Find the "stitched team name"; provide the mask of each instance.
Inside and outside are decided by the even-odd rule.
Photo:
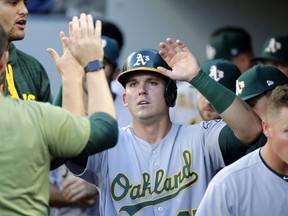
[[[148,194],[155,194],[159,195],[165,192],[174,192],[161,197],[152,200],[139,203],[132,205],[127,205],[122,207],[119,211],[119,213],[125,211],[130,215],[134,214],[143,208],[161,203],[169,200],[175,197],[182,191],[188,188],[198,181],[199,176],[196,172],[192,170],[192,153],[186,149],[182,154],[183,158],[184,164],[181,170],[176,174],[165,178],[165,171],[161,169],[156,171],[155,176],[154,189],[151,188],[150,174],[146,172],[142,174],[142,183],[138,184],[134,184],[130,182],[128,177],[122,173],[119,173],[113,180],[111,184],[111,194],[114,201],[118,202],[127,197],[127,196],[132,200],[136,200],[144,197]],[[121,191],[120,193],[116,194],[116,191]]]

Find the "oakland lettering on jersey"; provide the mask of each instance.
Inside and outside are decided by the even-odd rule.
[[[160,196],[156,199],[140,202],[136,204],[123,206],[118,212],[126,212],[130,215],[133,215],[140,210],[149,206],[156,205],[174,198],[181,192],[194,184],[199,180],[199,176],[196,172],[192,170],[192,153],[186,149],[182,154],[183,158],[184,164],[181,170],[177,173],[171,176],[165,178],[165,171],[161,169],[157,170],[155,174],[155,178],[154,183],[152,188],[151,185],[152,183],[150,178],[150,174],[146,172],[142,174],[142,182],[138,184],[131,183],[128,177],[124,173],[119,173],[113,180],[111,184],[111,196],[114,201],[118,202],[127,197],[132,200],[140,199],[146,196],[155,194],[160,195],[163,193],[166,195]],[[121,191],[120,193],[116,194],[116,191]],[[174,192],[168,194],[164,192]]]

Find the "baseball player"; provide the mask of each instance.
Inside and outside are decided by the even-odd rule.
[[[251,59],[254,55],[250,34],[244,28],[235,26],[225,26],[217,29],[212,32],[209,39],[208,43],[206,46],[206,55],[207,59],[212,60],[222,58],[226,60],[230,61],[236,65],[242,73],[249,69],[252,65]]]
[[[278,36],[269,38],[264,42],[262,52],[260,56],[255,56],[257,57],[252,58],[252,61],[262,64],[275,66],[287,76],[288,76],[288,35],[280,35],[282,36]]]
[[[277,87],[288,83],[288,78],[280,70],[275,67],[268,65],[255,65],[244,73],[237,79],[236,84],[236,94],[250,106],[262,120],[267,119],[267,108],[268,100],[273,89]],[[256,141],[256,142],[248,148],[247,154],[258,148],[263,146],[267,141],[266,137],[263,133]]]
[[[236,152],[241,151],[244,144],[248,144],[258,137],[261,132],[261,123],[259,117],[241,100],[228,90],[201,71],[198,63],[194,56],[182,42],[178,40],[176,42],[168,38],[165,43],[160,43],[161,51],[150,49],[141,49],[129,55],[123,67],[123,71],[118,77],[118,81],[126,88],[123,97],[123,101],[132,114],[132,125],[120,129],[117,146],[88,158],[83,154],[65,164],[76,174],[81,174],[81,177],[97,185],[100,189],[100,207],[101,215],[194,215],[203,196],[209,181],[221,169],[225,166],[225,160],[231,156],[231,151]],[[189,82],[205,96],[206,96],[230,127],[222,120],[213,121],[190,125],[183,125],[173,124],[169,118],[169,108],[174,105],[177,93],[174,79]],[[247,124],[251,125],[248,130]]]
[[[33,57],[21,51],[16,48],[12,41],[22,40],[25,35],[24,30],[26,26],[27,18],[28,11],[26,7],[26,1],[20,0],[21,1],[16,1],[12,4],[8,1],[0,1],[0,21],[8,38],[9,46],[9,58],[8,63],[6,69],[6,95],[9,95],[13,98],[19,98],[25,100],[34,100],[46,102],[51,102],[50,82],[47,74],[43,66]]]
[[[70,216],[77,215],[86,216],[92,215],[97,216],[99,211],[96,199],[98,196],[98,192],[95,186],[82,179],[72,175],[65,165],[63,165],[50,172],[50,180],[56,187],[51,186],[50,200],[50,210],[53,211],[53,216],[62,216],[66,215]],[[110,37],[102,36],[101,38],[104,49],[104,58],[103,63],[105,67],[104,72],[110,88],[111,90],[111,82],[114,75],[119,73],[118,62],[117,62],[119,54],[119,47],[116,41]],[[131,122],[131,116],[127,108],[123,106],[122,101],[118,97],[118,93],[117,95],[113,93],[114,103],[117,114],[117,122],[119,126],[124,126],[127,121]],[[88,114],[88,99],[87,80],[85,75],[83,81],[83,98],[85,113]],[[53,104],[58,106],[62,106],[62,85],[61,85],[55,98]],[[70,195],[69,190],[80,190],[83,194],[78,193],[75,195]],[[69,197],[64,197],[67,193]],[[89,195],[89,199],[87,199],[87,195]]]
[[[0,128],[1,134],[0,145],[1,149],[0,156],[1,171],[0,178],[0,209],[1,215],[48,215],[49,180],[48,175],[51,159],[58,157],[74,157],[83,151],[92,154],[114,146],[117,142],[118,130],[114,105],[104,73],[103,67],[99,67],[103,58],[103,50],[100,38],[101,34],[101,23],[97,21],[95,29],[92,17],[84,14],[80,18],[74,17],[71,25],[73,29],[70,39],[61,34],[65,54],[60,58],[53,48],[49,50],[63,79],[63,103],[66,109],[74,108],[75,113],[84,109],[83,104],[72,99],[78,93],[73,84],[82,79],[85,70],[87,74],[89,97],[89,119],[77,115],[73,115],[63,109],[53,106],[49,103],[43,103],[32,101],[26,101],[0,96],[0,117],[1,121]],[[5,84],[5,68],[9,54],[6,50],[7,44],[6,36],[0,24],[0,90]],[[106,97],[104,101],[100,102],[102,96]]]
[[[236,91],[236,82],[237,78],[241,75],[241,73],[237,66],[231,62],[227,60],[221,59],[218,59],[214,60],[210,60],[204,61],[201,65],[202,70],[216,81],[218,82],[230,90],[235,93]],[[220,118],[218,113],[217,113],[213,107],[205,98],[202,94],[198,92],[197,104],[199,112],[203,120],[207,121]]]
[[[214,177],[210,183],[202,201],[197,211],[197,216],[216,215],[226,216],[245,215],[288,215],[288,144],[287,132],[288,112],[288,84],[276,87],[273,91],[268,101],[267,115],[267,119],[263,120],[263,131],[267,138],[267,142],[265,146],[247,155],[231,165],[223,169]]]

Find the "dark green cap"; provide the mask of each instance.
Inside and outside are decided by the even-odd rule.
[[[165,76],[162,74],[160,72],[156,67],[161,66],[167,69],[171,70],[171,69],[161,56],[159,54],[157,50],[153,49],[145,48],[147,49],[141,49],[130,54],[127,58],[123,66],[122,71],[118,76],[118,81],[125,87],[127,76],[129,74],[131,74],[131,72],[147,71],[159,73],[165,77],[170,80],[170,78]]]
[[[288,77],[278,69],[276,67],[268,65],[263,65],[259,64],[254,66],[242,74],[241,75],[236,82],[236,93],[241,99],[245,101],[249,99],[253,98],[265,93],[266,91],[271,90],[277,87],[278,86],[283,85],[288,83]]]
[[[215,60],[208,60],[202,63],[201,66],[202,70],[211,77],[218,82],[235,93],[236,91],[236,82],[237,78],[241,75],[241,73],[237,66],[231,62],[227,60],[221,59],[217,59]]]
[[[120,52],[119,47],[117,41],[109,37],[103,36],[100,38],[102,39],[102,43],[104,47],[104,58],[105,58],[112,63],[113,66],[117,67],[118,63],[119,54]]]
[[[281,63],[288,64],[288,35],[284,35],[284,36],[273,37],[266,40],[264,43],[261,55],[258,57],[252,58],[253,61],[258,61],[269,60]]]
[[[211,60],[216,59],[222,58],[227,60],[231,60],[234,56],[235,57],[241,53],[252,50],[251,42],[249,37],[243,33],[239,32],[227,31],[228,32],[223,32],[213,37],[209,43],[206,47],[206,57]]]

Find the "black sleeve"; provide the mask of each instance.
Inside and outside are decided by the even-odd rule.
[[[250,146],[249,147],[246,153],[247,154],[259,148],[264,146],[267,141],[267,138],[264,133],[263,134],[262,132],[260,136],[254,144]]]
[[[243,143],[236,137],[234,133],[228,125],[226,125],[221,131],[219,137],[219,143],[222,155],[226,166],[234,162],[246,154],[247,151],[250,146]]]

